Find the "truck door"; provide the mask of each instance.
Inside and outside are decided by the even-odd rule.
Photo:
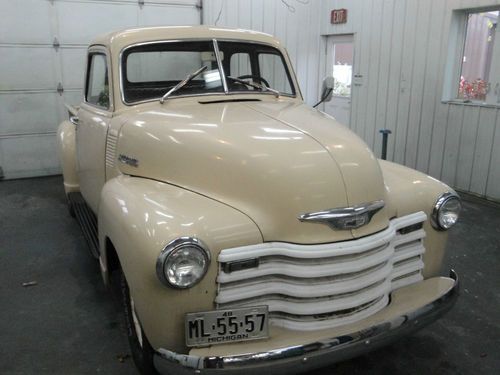
[[[76,134],[76,142],[78,166],[78,171],[81,192],[84,198],[93,211],[97,213],[101,189],[105,182],[105,150],[107,130],[112,116],[112,101],[110,95],[111,87],[109,65],[109,56],[103,47],[90,47],[88,55],[84,100],[78,112],[78,122]]]

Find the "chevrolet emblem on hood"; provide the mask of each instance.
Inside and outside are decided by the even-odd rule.
[[[377,212],[383,208],[385,204],[383,200],[379,200],[373,202],[361,204],[351,207],[336,208],[323,211],[302,214],[297,218],[303,222],[311,222],[329,225],[332,229],[343,230],[357,229],[369,223],[371,219]]]

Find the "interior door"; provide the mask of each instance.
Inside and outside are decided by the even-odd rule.
[[[107,130],[111,119],[112,110],[110,97],[109,64],[109,59],[102,48],[94,48],[89,51],[86,84],[84,101],[78,112],[78,122],[76,133],[76,144],[78,159],[78,172],[81,192],[84,198],[93,211],[97,213],[101,190],[105,182],[105,150]]]
[[[349,126],[351,110],[351,88],[353,71],[354,53],[354,45],[353,34],[347,35],[333,35],[328,37],[327,42],[326,71],[325,76],[334,76],[334,87],[332,100],[324,104],[324,111],[334,117],[342,124]]]

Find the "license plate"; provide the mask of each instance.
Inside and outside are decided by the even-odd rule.
[[[186,346],[193,346],[208,345],[259,339],[268,337],[268,306],[257,306],[253,307],[225,310],[215,310],[207,312],[187,313],[185,322]]]

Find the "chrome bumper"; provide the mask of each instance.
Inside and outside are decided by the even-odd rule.
[[[188,374],[261,374],[264,369],[266,373],[279,374],[285,374],[300,373],[354,357],[360,354],[388,344],[431,323],[440,317],[452,307],[458,295],[459,289],[458,277],[452,269],[449,276],[454,280],[453,287],[440,297],[410,313],[396,317],[392,319],[359,331],[325,340],[302,345],[283,348],[264,352],[220,357],[202,357],[178,354],[161,348],[155,356],[155,366],[161,374],[173,374],[177,375]]]

